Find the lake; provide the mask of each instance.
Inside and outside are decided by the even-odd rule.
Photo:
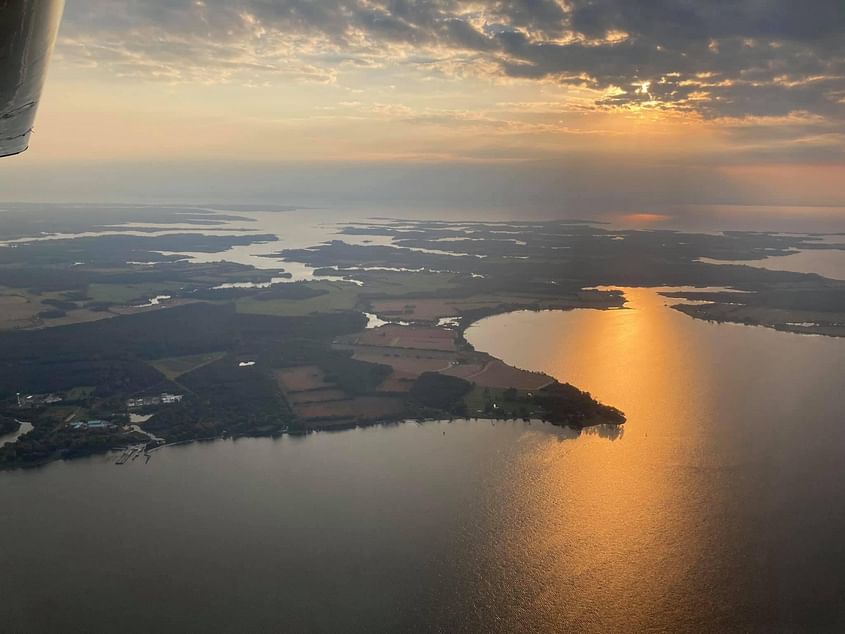
[[[698,321],[671,309],[654,290],[625,288],[628,310],[520,312],[484,319],[466,332],[473,345],[521,367],[549,372],[624,410],[629,419],[621,433],[598,427],[580,433],[539,423],[475,421],[412,423],[306,436],[199,443],[157,451],[149,465],[140,460],[116,467],[108,456],[54,464],[40,470],[0,473],[0,629],[11,631],[496,631],[579,630],[600,631],[769,629],[775,626],[839,629],[845,624],[845,544],[845,469],[840,452],[845,443],[845,341]]]

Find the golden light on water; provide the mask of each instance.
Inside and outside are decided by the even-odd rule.
[[[667,222],[671,221],[673,217],[669,215],[653,213],[633,213],[620,216],[620,220],[625,224],[638,225],[644,225]]]
[[[687,317],[663,307],[667,300],[648,289],[625,289],[627,308],[619,310],[558,313],[520,313],[520,326],[547,341],[541,350],[530,350],[503,331],[484,334],[501,342],[495,353],[543,370],[592,393],[598,399],[621,408],[629,418],[619,439],[609,440],[598,433],[583,433],[576,441],[539,438],[523,456],[518,469],[528,476],[517,479],[531,488],[509,491],[506,498],[520,500],[504,511],[531,536],[502,550],[509,565],[523,572],[541,570],[561,592],[544,594],[532,608],[543,612],[551,625],[561,612],[572,613],[571,601],[582,605],[580,626],[597,632],[615,622],[629,622],[634,630],[650,627],[655,611],[673,610],[672,600],[689,594],[689,575],[704,563],[714,535],[720,535],[707,511],[714,502],[709,489],[699,487],[698,470],[708,468],[707,448],[699,423],[690,413],[707,414],[708,377],[700,372],[701,365],[687,362],[691,353]],[[469,333],[471,342],[484,349]]]

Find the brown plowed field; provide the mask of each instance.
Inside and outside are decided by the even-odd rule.
[[[287,392],[296,392],[334,387],[332,384],[325,381],[325,376],[322,370],[315,366],[297,366],[276,371],[276,376],[282,388]]]
[[[474,373],[467,373],[463,365],[441,372],[453,376],[458,376],[479,386],[506,389],[511,387],[522,390],[536,390],[552,382],[554,380],[546,374],[530,372],[512,367],[499,360],[492,360],[483,369]]]
[[[287,397],[289,402],[295,406],[308,403],[314,403],[321,402],[342,400],[347,398],[347,394],[339,389],[328,388],[289,393]]]
[[[438,371],[449,367],[450,359],[427,357],[423,354],[418,355],[413,353],[385,354],[357,350],[354,354],[355,359],[372,363],[376,363],[390,366],[394,371],[415,377],[425,372]]]
[[[447,329],[431,327],[418,327],[391,325],[387,325],[377,328],[369,329],[355,335],[339,339],[338,342],[361,346],[371,346],[412,349],[448,351],[456,350],[455,333]]]

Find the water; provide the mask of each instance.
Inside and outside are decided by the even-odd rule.
[[[582,434],[537,423],[470,422],[407,424],[298,437],[221,441],[162,449],[148,465],[136,460],[118,468],[108,456],[52,465],[37,471],[0,473],[0,605],[0,623],[10,631],[417,631],[639,631],[661,629],[678,631],[765,630],[778,626],[839,630],[845,623],[843,478],[845,341],[697,321],[673,310],[652,290],[626,289],[631,310],[517,313],[485,319],[467,330],[473,345],[523,367],[545,371],[583,387],[629,416],[621,436],[599,428]]]
[[[288,262],[272,256],[285,249],[311,247],[330,240],[339,240],[356,245],[393,245],[391,236],[347,235],[340,232],[345,224],[367,225],[385,223],[385,218],[398,218],[454,221],[455,213],[453,209],[415,209],[335,206],[330,208],[310,209],[306,208],[287,211],[243,211],[207,210],[238,217],[233,220],[221,220],[219,225],[173,224],[159,225],[154,223],[132,222],[112,225],[108,229],[90,232],[42,234],[0,242],[0,247],[15,247],[25,242],[117,235],[153,237],[189,232],[208,235],[247,236],[251,234],[275,234],[277,239],[266,242],[235,246],[220,252],[160,251],[163,256],[180,255],[195,263],[226,261],[267,269],[284,268],[291,278],[274,278],[272,283],[315,280],[344,281],[344,276],[314,276],[314,268],[300,262]],[[805,231],[810,230],[842,232],[842,208],[745,208],[717,206],[697,209],[695,214],[688,215],[675,210],[657,224],[635,222],[623,214],[601,215],[600,219],[619,229],[648,229],[663,228],[708,233],[720,233],[725,230],[797,230],[797,224]],[[756,260],[729,261],[700,258],[706,262],[720,264],[741,264],[777,270],[815,273],[835,279],[845,279],[845,251],[829,250],[807,250],[792,255]],[[513,222],[515,215],[511,210],[461,210],[464,220]],[[554,210],[528,212],[521,210],[525,220],[548,220],[561,218]],[[815,242],[839,245],[845,240],[841,233],[813,237]],[[471,255],[434,249],[410,248],[410,250],[445,255]],[[454,223],[451,228],[455,232],[469,230],[471,226]],[[251,282],[236,282],[221,287],[250,287]],[[354,270],[392,270],[381,267],[363,266]],[[438,240],[444,242],[468,238],[457,236]],[[518,236],[518,232],[508,231],[497,233]],[[514,237],[513,241],[519,245],[525,242]],[[72,213],[72,205],[64,211]]]
[[[21,437],[28,433],[33,429],[33,425],[28,422],[19,421],[19,427],[17,431],[8,434],[0,435],[0,447],[1,447],[7,444],[11,444],[17,441]]]
[[[310,247],[330,240],[341,240],[349,244],[392,245],[392,238],[387,236],[349,235],[339,233],[343,225],[359,219],[350,209],[332,209],[300,210],[285,212],[236,212],[238,216],[249,219],[254,222],[228,221],[216,230],[227,235],[245,235],[239,229],[246,226],[253,232],[277,234],[277,239],[271,242],[235,246],[221,253],[179,252],[197,263],[224,260],[265,269],[283,267],[293,278],[279,281],[299,281],[315,279],[313,267],[297,262],[289,262],[266,256],[290,248]],[[702,261],[717,264],[739,264],[777,270],[819,274],[832,279],[845,279],[845,251],[832,250],[804,250],[794,254],[757,260],[729,261],[701,258]],[[671,228],[707,232],[720,232],[733,226],[737,218],[718,215],[710,220],[720,224],[688,225],[682,218],[672,217]],[[426,218],[434,220],[453,220],[451,213],[429,211],[426,213],[391,210],[391,217]],[[755,224],[738,226],[746,229],[775,228],[783,218],[775,214],[761,219],[757,214]],[[814,236],[816,242],[839,245],[843,242],[843,235]],[[480,221],[514,219],[497,217],[489,212],[476,214],[474,219]],[[455,255],[469,255],[455,252],[418,248],[409,250],[438,254]],[[841,214],[833,216],[834,221],[822,228],[842,230]],[[646,229],[651,228],[614,222],[614,227]],[[808,209],[794,210],[805,221]],[[344,277],[322,276],[318,278],[339,281]],[[379,270],[379,267],[362,266],[359,270]],[[455,231],[469,229],[463,225],[453,225]],[[459,237],[443,238],[439,241],[467,239]],[[194,232],[207,232],[206,228],[195,228]],[[161,252],[167,256],[177,252]],[[549,219],[541,216],[529,219]],[[525,243],[515,238],[515,243]]]
[[[697,630],[732,628],[764,629],[776,626],[828,627],[845,625],[843,580],[845,560],[840,534],[845,529],[843,444],[845,341],[779,333],[767,329],[703,323],[665,307],[668,301],[648,289],[625,289],[632,310],[519,313],[491,318],[471,327],[466,335],[474,345],[514,364],[562,377],[625,411],[628,418],[623,437],[612,443],[574,443],[565,455],[552,451],[540,489],[523,487],[535,501],[526,512],[525,531],[548,537],[515,557],[508,585],[527,580],[526,567],[551,571],[550,585],[565,587],[579,610],[557,604],[532,606],[534,611],[569,622],[581,616],[598,629],[618,629],[626,622],[634,632],[652,627]]]
[[[545,371],[586,389],[629,415],[622,435],[598,428],[581,434],[540,424],[475,422],[409,424],[295,438],[222,441],[162,449],[148,465],[138,460],[116,468],[109,456],[57,464],[35,471],[0,474],[0,631],[342,631],[687,630],[841,629],[845,625],[843,476],[845,341],[738,326],[707,324],[670,310],[652,290],[626,289],[633,310],[518,313],[486,319],[467,331],[474,345],[524,368]],[[389,238],[337,235],[341,213],[305,212],[240,214],[257,219],[252,229],[280,234],[277,242],[236,247],[222,254],[191,254],[198,261],[226,260],[291,271],[296,279],[312,279],[312,267],[259,256],[337,238],[352,242],[389,243]],[[812,260],[779,257],[752,264],[817,272],[841,278],[841,251],[806,252]]]
[[[276,257],[268,257],[285,249],[311,247],[333,239],[341,239],[350,244],[390,244],[391,238],[383,236],[347,236],[339,233],[343,226],[338,224],[350,220],[348,213],[329,210],[300,210],[284,212],[237,212],[238,216],[253,220],[254,224],[241,221],[227,221],[228,225],[239,226],[246,224],[262,233],[276,234],[277,239],[269,242],[235,246],[223,252],[210,253],[178,251],[197,264],[224,260],[230,262],[253,266],[260,269],[277,269],[281,267],[292,276],[288,281],[305,281],[315,279],[314,268],[302,263],[283,261]],[[343,276],[319,276],[321,280],[343,281]],[[174,252],[161,252],[167,255],[177,254]]]
[[[409,425],[269,440],[222,441],[171,448],[157,452],[149,465],[133,461],[118,468],[104,457],[53,465],[40,471],[4,473],[0,481],[0,500],[16,512],[0,516],[0,532],[3,536],[0,617],[8,631],[76,630],[81,631],[209,631],[366,631],[410,628],[423,621],[450,623],[450,603],[474,550],[498,531],[493,513],[499,492],[508,487],[509,472],[525,450],[572,441],[574,432],[547,427],[482,423]]]
[[[815,273],[831,279],[845,280],[845,250],[826,249],[824,250],[801,250],[790,255],[769,257],[763,259],[730,261],[707,258],[698,258],[703,262],[713,264],[720,264],[743,265],[779,271],[787,271],[803,273]],[[838,241],[841,242],[841,238],[837,236]]]

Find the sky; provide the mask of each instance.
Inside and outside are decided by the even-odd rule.
[[[71,0],[68,4],[29,152],[0,166],[0,185],[7,200],[145,200],[304,203],[313,201],[429,205],[535,207],[580,215],[614,210],[631,214],[692,213],[703,205],[845,208],[845,3],[841,0],[472,0]]]

